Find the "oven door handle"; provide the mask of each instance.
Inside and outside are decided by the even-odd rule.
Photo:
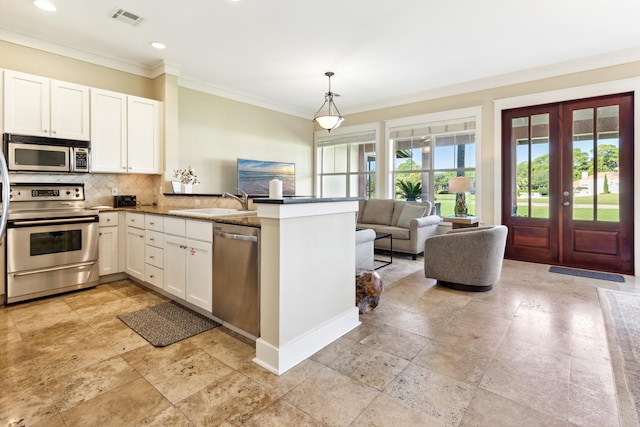
[[[53,219],[35,220],[24,221],[16,220],[11,221],[11,225],[16,226],[22,226],[45,225],[65,224],[74,223],[98,222],[98,218],[94,216],[91,217],[79,218]]]
[[[94,265],[97,261],[91,261],[89,262],[84,262],[70,265],[54,267],[35,270],[24,272],[14,273],[12,274],[16,277],[42,273],[63,270],[67,269],[78,268]]]

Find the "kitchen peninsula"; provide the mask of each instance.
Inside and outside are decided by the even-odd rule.
[[[358,198],[292,198],[281,199],[253,199],[258,215],[216,217],[208,220],[216,222],[261,228],[259,265],[260,265],[260,335],[257,339],[255,362],[274,373],[280,375],[360,324],[355,300],[354,274],[355,256],[355,214],[358,209]],[[207,222],[206,218],[172,213],[173,208],[162,206],[139,206],[135,208],[115,208],[128,212],[142,213],[155,218],[159,216],[178,217]]]
[[[355,299],[354,269],[355,263],[355,214],[358,209],[357,198],[322,199],[310,198],[286,198],[282,199],[255,199],[261,226],[261,333],[256,343],[256,363],[278,375],[285,372],[360,324]]]

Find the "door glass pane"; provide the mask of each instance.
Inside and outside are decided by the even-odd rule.
[[[619,109],[618,105],[597,108],[596,116],[597,120],[596,124],[597,140],[597,165],[598,175],[597,184],[598,188],[596,196],[597,205],[596,219],[599,221],[608,221],[619,222],[619,216]]]
[[[549,138],[549,114],[531,115],[531,191],[530,195],[531,199],[531,218],[549,218],[549,151],[550,147]]]
[[[570,202],[573,207],[573,213],[572,218],[575,220],[594,220],[595,187],[594,138],[593,132],[594,126],[594,111],[591,107],[587,109],[577,110],[573,111],[572,137],[573,145],[573,195],[563,196],[563,202]],[[563,191],[569,191],[566,187]]]
[[[513,156],[515,163],[512,185],[512,216],[539,218],[549,218],[549,113],[529,116],[512,120],[512,146],[514,151]]]
[[[512,173],[511,186],[511,216],[529,217],[529,213],[529,155],[529,118],[526,117],[512,119],[511,139],[512,157],[514,163],[511,168]]]

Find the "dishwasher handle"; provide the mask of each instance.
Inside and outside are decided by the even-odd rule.
[[[252,242],[258,242],[258,237],[256,236],[245,235],[230,233],[228,233],[220,231],[215,231],[214,234],[215,236],[228,239],[245,241]]]

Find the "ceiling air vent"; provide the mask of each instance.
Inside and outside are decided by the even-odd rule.
[[[143,18],[133,13],[127,11],[123,9],[116,9],[112,14],[112,18],[119,21],[126,23],[133,26],[136,26],[143,22]]]

